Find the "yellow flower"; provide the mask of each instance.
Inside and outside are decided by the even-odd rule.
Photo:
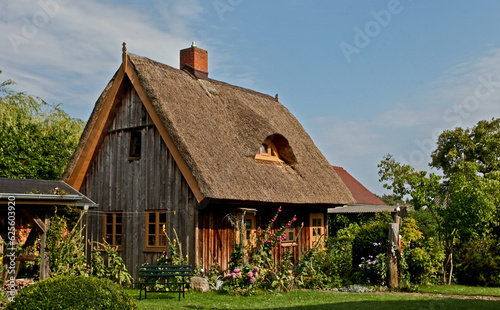
[[[343,251],[346,251],[344,250],[346,249],[342,248]]]

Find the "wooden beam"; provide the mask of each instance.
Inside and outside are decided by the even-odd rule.
[[[40,240],[40,258],[41,256],[40,265],[40,281],[49,277],[49,260],[48,256],[45,251],[46,246],[46,242],[48,229],[50,225],[49,213],[47,212],[44,216],[44,224],[46,228],[45,232],[41,235]]]
[[[77,190],[80,190],[82,184],[99,140],[104,133],[104,128],[112,108],[119,89],[123,81],[126,63],[122,63],[111,88],[108,92],[94,121],[93,121],[85,142],[79,154],[75,164],[66,181],[70,185]]]
[[[183,175],[199,204],[205,197],[200,189],[197,181],[193,175],[191,170],[182,156],[165,127],[160,117],[154,107],[150,99],[141,84],[137,74],[132,66],[126,66],[126,73],[138,95],[159,132],[162,138],[180,170]]]
[[[35,228],[36,228],[42,233],[46,233],[48,229],[49,228],[45,225],[44,220],[40,219],[40,217],[35,213],[31,213],[27,210],[26,209],[22,209],[22,211],[27,218],[34,224]]]

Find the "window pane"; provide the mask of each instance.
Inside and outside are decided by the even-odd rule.
[[[120,213],[116,214],[115,215],[115,220],[117,224],[122,223],[122,214],[118,214]]]
[[[246,229],[251,229],[252,227],[252,221],[251,219],[247,219],[246,221],[245,219],[245,225]]]
[[[106,221],[107,225],[109,222],[109,224],[113,222],[113,214],[108,213],[107,215],[106,213]]]
[[[115,230],[115,234],[117,235],[121,235],[122,233],[122,225],[116,225]]]
[[[155,227],[156,229],[156,225],[154,224],[149,224],[148,227],[149,225],[149,229],[148,234],[155,234],[156,232]]]
[[[149,215],[149,223],[156,223],[156,213],[152,212],[150,212]]]
[[[149,236],[148,239],[148,245],[151,246],[155,246],[155,236]]]
[[[289,232],[287,235],[287,239],[290,241],[293,241],[294,237],[294,233],[293,232]]]
[[[251,231],[247,230],[246,233],[245,238],[246,240],[250,239],[251,233]]]
[[[120,236],[116,236],[115,239],[115,244],[113,245],[122,245],[122,237]]]
[[[111,225],[106,225],[106,234],[111,235],[113,234],[113,226]]]
[[[112,236],[110,235],[106,235],[106,237],[105,238],[107,243],[111,244],[112,242]]]
[[[161,212],[160,214],[159,212],[159,222],[162,223],[166,223],[167,214],[165,212]]]
[[[322,222],[321,224],[322,220],[321,219],[317,219],[317,226],[322,226]]]

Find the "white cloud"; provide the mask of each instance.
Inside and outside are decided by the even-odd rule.
[[[431,83],[432,89],[420,95],[421,101],[409,103],[396,103],[390,108],[368,118],[362,118],[345,120],[338,117],[323,117],[315,119],[313,124],[320,132],[316,134],[315,139],[327,158],[332,159],[338,164],[353,167],[365,165],[367,161],[374,162],[379,162],[383,155],[387,153],[393,154],[400,161],[411,164],[420,170],[429,170],[430,154],[434,149],[437,136],[445,130],[457,127],[471,127],[480,120],[500,116],[500,49],[492,49],[482,56],[458,64],[445,72]],[[401,101],[408,99],[400,97]]]
[[[40,96],[48,101],[66,102],[69,112],[86,110],[85,114],[76,116],[86,119],[90,112],[96,99],[121,62],[121,42],[126,41],[129,52],[148,57],[174,66],[178,65],[179,49],[190,46],[186,39],[192,37],[190,24],[200,19],[201,7],[196,0],[155,1],[152,5],[128,6],[118,5],[118,1],[102,3],[96,0],[82,1],[54,0],[28,0],[9,2],[0,6],[0,27],[4,35],[0,39],[0,46],[2,79],[12,78],[19,84],[18,88]]]

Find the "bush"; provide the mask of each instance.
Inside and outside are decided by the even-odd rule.
[[[50,278],[39,282],[20,291],[15,298],[14,301],[7,306],[6,310],[17,309],[85,309],[137,309],[137,306],[131,296],[127,293],[118,285],[106,279],[99,279],[94,277],[80,276],[61,276],[63,277]]]
[[[460,245],[456,257],[457,265],[456,274],[459,282],[468,285],[495,286],[500,286],[500,241],[489,235],[487,238],[483,239],[470,240]]]
[[[353,257],[352,261],[354,273],[353,277],[355,281],[371,284],[385,285],[386,274],[387,270],[386,254],[387,249],[388,224],[391,220],[390,213],[382,213],[376,215],[375,220],[362,226],[357,232],[353,241]]]
[[[402,251],[400,259],[404,263],[401,263],[402,272],[405,273],[404,278],[415,284],[428,284],[437,283],[441,274],[441,264],[445,257],[444,248],[439,241],[433,238],[431,234],[426,234],[426,226],[422,226],[416,218],[410,217],[405,219],[400,232],[402,236]]]

